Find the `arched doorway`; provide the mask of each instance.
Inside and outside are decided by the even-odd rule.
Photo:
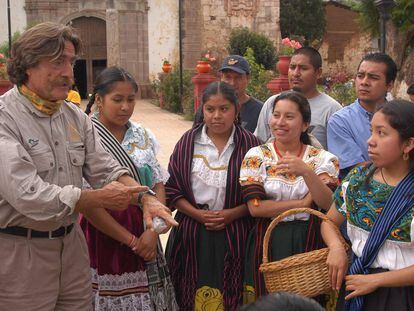
[[[107,51],[106,28],[106,22],[100,18],[94,17],[80,17],[72,20],[71,22],[71,26],[76,29],[82,41],[83,47],[80,58],[76,63],[74,69],[75,82],[79,90],[79,92],[82,98],[87,98],[88,94],[92,93],[93,87],[93,83],[100,72],[107,67]]]

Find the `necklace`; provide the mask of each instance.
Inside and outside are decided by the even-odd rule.
[[[273,142],[273,143],[275,151],[279,158],[283,158],[283,156],[280,152],[278,148],[277,149],[276,141]],[[301,146],[298,155],[297,153],[297,157],[301,157],[300,156],[302,153],[304,145],[301,142]]]
[[[389,185],[386,180],[384,176],[382,168],[380,168],[380,170],[381,176],[386,185],[388,185],[389,187]]]

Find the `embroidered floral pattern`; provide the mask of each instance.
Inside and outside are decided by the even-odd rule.
[[[375,221],[385,204],[394,187],[377,182],[371,178],[367,182],[366,177],[372,175],[374,167],[365,165],[353,169],[343,181],[349,183],[346,189],[346,216],[349,223],[366,231],[370,232]],[[396,223],[387,239],[402,242],[410,242],[411,225],[414,217],[414,210],[412,210]],[[339,187],[334,194],[334,201],[339,212],[345,215],[345,210],[341,209],[344,203],[342,187]]]
[[[242,168],[257,169],[261,166],[262,162],[262,160],[261,158],[257,156],[252,156],[254,157],[245,158],[242,163]]]
[[[223,301],[223,297],[219,289],[213,288],[206,286],[204,286],[196,290],[195,301],[195,311],[217,311],[224,310]]]

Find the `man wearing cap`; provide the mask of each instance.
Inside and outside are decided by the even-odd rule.
[[[224,59],[222,66],[220,69],[221,77],[221,81],[225,82],[231,85],[235,90],[238,98],[240,111],[239,112],[240,121],[243,128],[253,133],[257,125],[258,118],[263,104],[262,102],[246,93],[246,89],[250,79],[250,66],[245,58],[239,55],[230,55]],[[200,108],[195,115],[195,123],[199,123],[202,112]]]

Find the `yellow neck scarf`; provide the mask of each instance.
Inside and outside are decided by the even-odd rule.
[[[59,110],[63,102],[64,101],[58,101],[54,102],[43,99],[40,97],[26,86],[23,83],[19,88],[20,93],[28,99],[33,105],[36,109],[50,116],[52,115]]]

